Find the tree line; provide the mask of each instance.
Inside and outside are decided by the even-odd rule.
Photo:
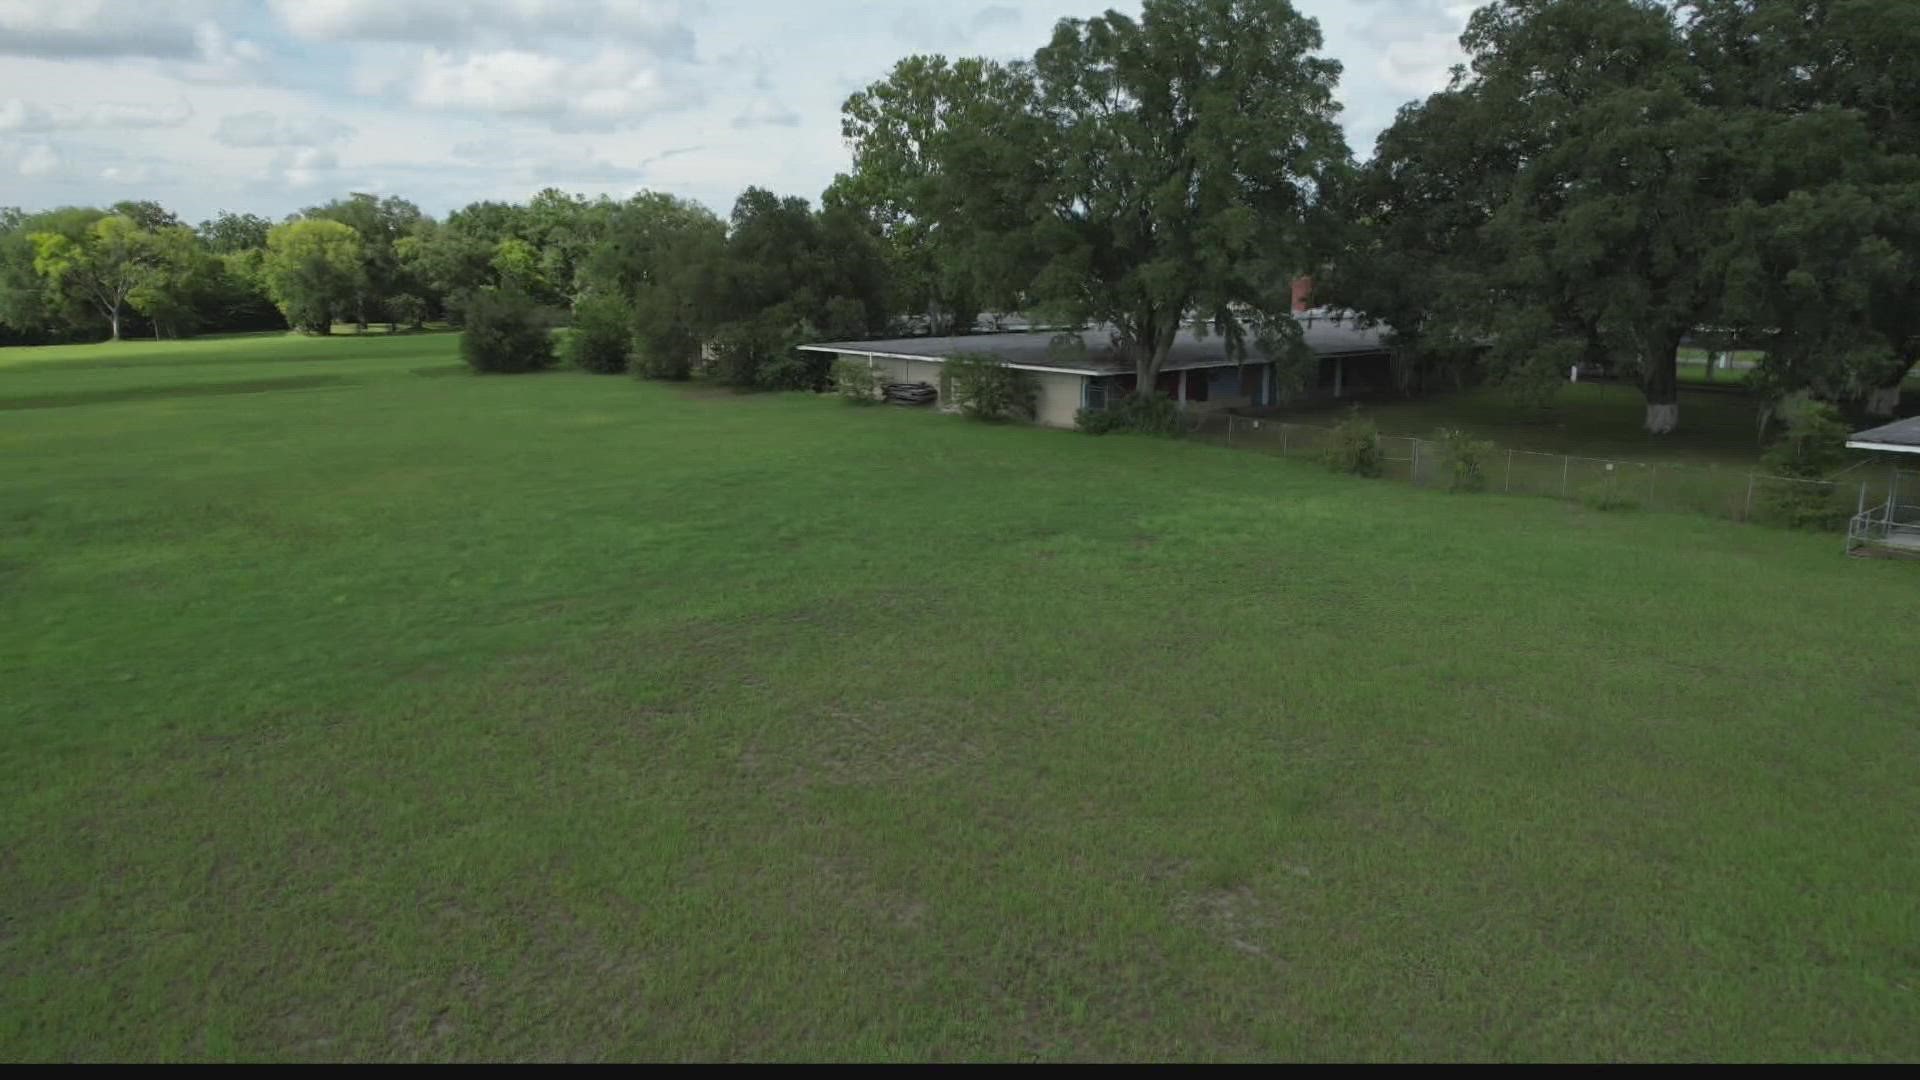
[[[595,363],[680,379],[699,366],[731,382],[820,387],[827,375],[791,347],[801,341],[903,332],[968,333],[983,312],[1020,311],[1051,324],[1108,327],[1142,388],[1151,386],[1182,328],[1219,335],[1230,354],[1274,356],[1282,391],[1311,370],[1291,310],[1291,282],[1312,275],[1319,299],[1385,329],[1407,389],[1475,378],[1545,392],[1574,365],[1604,368],[1641,386],[1652,432],[1678,424],[1677,354],[1685,340],[1765,354],[1750,382],[1768,403],[1799,393],[1886,414],[1920,351],[1920,4],[1896,0],[1494,0],[1474,13],[1462,38],[1467,57],[1444,90],[1402,108],[1365,163],[1355,161],[1338,126],[1340,63],[1324,56],[1318,25],[1283,0],[1146,0],[1140,14],[1063,20],[1029,60],[911,56],[844,104],[841,121],[852,162],[814,205],[750,187],[724,220],[696,204],[649,191],[621,201],[544,191],[525,204],[478,203],[436,221],[402,199],[355,195],[275,223],[230,213],[190,229],[151,203],[0,217],[0,325],[17,340],[117,334],[128,317],[156,335],[241,326],[277,313],[290,325],[324,332],[334,322],[458,320],[475,298],[494,291],[628,328],[628,349]]]

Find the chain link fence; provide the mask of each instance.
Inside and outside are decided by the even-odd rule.
[[[1878,501],[1875,480],[1859,464],[1828,480],[1806,480],[1710,466],[1685,466],[1495,448],[1482,462],[1488,493],[1541,496],[1577,501],[1607,509],[1640,509],[1696,513],[1737,521],[1842,532],[1867,501]],[[1307,459],[1322,457],[1332,438],[1333,428],[1218,413],[1199,426],[1197,436],[1239,449]],[[1384,476],[1421,486],[1446,488],[1451,477],[1443,443],[1418,437],[1381,434]]]

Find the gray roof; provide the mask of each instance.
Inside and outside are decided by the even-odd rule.
[[[1855,433],[1849,439],[1848,446],[1858,446],[1862,444],[1878,444],[1882,446],[1911,448],[1911,452],[1920,452],[1920,415]]]
[[[1014,367],[1088,374],[1132,373],[1133,366],[1117,356],[1109,330],[1089,330],[1079,334],[1085,350],[1055,349],[1056,331],[1037,330],[1032,332],[983,334],[954,337],[922,337],[823,343],[800,346],[804,350],[850,355],[941,361],[959,355],[992,355]],[[1319,356],[1334,356],[1385,352],[1381,329],[1359,329],[1350,316],[1313,312],[1296,315],[1307,346]],[[1225,340],[1215,333],[1202,339],[1190,330],[1180,331],[1164,370],[1233,366],[1240,363],[1227,355]],[[1246,362],[1259,363],[1264,359],[1255,347]]]

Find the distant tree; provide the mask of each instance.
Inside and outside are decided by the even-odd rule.
[[[184,337],[198,330],[223,285],[224,264],[203,247],[192,230],[184,226],[171,226],[146,234],[152,260],[150,270],[126,297],[130,306],[150,321],[156,340],[163,336]]]
[[[1402,388],[1417,389],[1430,378],[1467,378],[1490,311],[1472,298],[1487,296],[1485,260],[1479,257],[1480,236],[1503,199],[1515,170],[1502,143],[1489,137],[1470,94],[1444,93],[1402,107],[1395,122],[1380,134],[1372,157],[1338,194],[1341,211],[1351,226],[1336,257],[1315,272],[1314,298],[1351,313],[1363,324],[1384,326]]]
[[[574,305],[571,331],[565,341],[565,356],[577,367],[593,373],[612,374],[627,370],[633,345],[631,323],[632,313],[624,298],[611,294],[590,293],[581,297]]]
[[[361,271],[350,311],[361,330],[372,320],[386,314],[386,300],[402,293],[417,291],[418,287],[398,253],[398,242],[410,234],[425,217],[416,205],[399,197],[354,193],[348,198],[305,210],[303,217],[334,221],[350,226],[360,237]]]
[[[614,209],[604,233],[577,272],[583,287],[625,298],[632,312],[635,373],[646,378],[687,379],[712,331],[720,321],[727,224],[701,206],[665,194],[642,191]]]
[[[805,339],[860,337],[886,324],[885,262],[874,236],[842,210],[816,214],[805,199],[778,196],[764,189],[750,188],[736,200],[727,236],[716,310],[718,328],[733,345],[725,351],[732,360],[719,367],[723,381],[774,388],[819,389],[826,385],[829,365],[824,357],[793,351]]]
[[[336,316],[354,311],[365,289],[362,245],[359,235],[351,227],[333,220],[301,219],[277,226],[269,232],[262,275],[268,291],[291,325],[313,333],[328,334]]]
[[[836,179],[823,200],[828,209],[856,212],[870,220],[886,252],[894,298],[911,309],[924,312],[933,335],[970,333],[983,304],[1013,306],[1031,268],[1032,248],[1023,232],[1047,166],[1035,153],[1038,125],[1033,106],[1033,83],[1025,67],[980,59],[913,56],[899,62],[886,78],[849,97],[842,109],[842,130],[853,151],[853,171]]]
[[[35,267],[36,247],[32,236],[47,233],[59,234],[76,243],[84,243],[92,225],[105,215],[99,209],[68,207],[32,214],[11,210],[0,223],[0,327],[7,329],[9,338],[20,343],[41,343],[69,335],[91,333],[105,327],[97,311],[82,297],[67,294],[53,288]]]
[[[438,224],[425,218],[395,244],[395,254],[416,283],[419,294],[434,299],[436,307],[454,321],[459,321],[465,298],[478,288],[498,283],[492,263],[497,242],[474,234],[456,222],[457,214],[446,223]]]
[[[542,370],[553,365],[555,357],[552,335],[540,321],[536,303],[524,294],[514,290],[489,287],[475,291],[469,299],[461,345],[462,358],[477,373],[522,373]]]
[[[1314,263],[1327,226],[1318,196],[1348,161],[1333,95],[1341,65],[1316,54],[1322,43],[1318,25],[1283,0],[1146,0],[1139,20],[1114,12],[1089,20],[1063,20],[1033,62],[1043,136],[1022,149],[1052,171],[1029,205],[1046,208],[1031,236],[1047,260],[1029,287],[1038,307],[1071,321],[1109,324],[1143,387],[1153,385],[1183,324],[1202,322],[1220,332],[1231,355],[1244,355],[1252,338],[1274,353],[1298,349],[1299,330],[1291,316],[1290,279]]]
[[[267,235],[273,223],[259,215],[238,213],[222,210],[214,218],[201,222],[196,230],[207,249],[217,255],[226,255],[242,251],[265,248]]]
[[[1901,0],[1690,0],[1687,27],[1694,64],[1704,73],[1707,97],[1750,149],[1741,162],[1726,247],[1713,268],[1725,285],[1720,321],[1764,354],[1758,382],[1776,401],[1802,389],[1832,401],[1858,400],[1871,415],[1891,415],[1898,404],[1901,382],[1920,359],[1920,309],[1910,300],[1920,288],[1920,31],[1920,6]]]
[[[179,217],[157,202],[149,200],[125,200],[111,205],[109,213],[130,218],[143,231],[157,233],[170,229],[183,227],[184,223]]]
[[[160,265],[152,234],[143,230],[130,217],[111,215],[97,219],[78,240],[62,232],[37,232],[30,235],[34,250],[34,270],[44,279],[53,295],[89,305],[107,322],[111,340],[120,340],[122,320],[131,293],[149,280]]]

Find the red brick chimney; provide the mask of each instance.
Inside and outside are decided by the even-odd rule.
[[[1301,276],[1292,281],[1292,307],[1295,312],[1301,312],[1309,310],[1313,307],[1312,297],[1313,285],[1313,279],[1309,276]]]

